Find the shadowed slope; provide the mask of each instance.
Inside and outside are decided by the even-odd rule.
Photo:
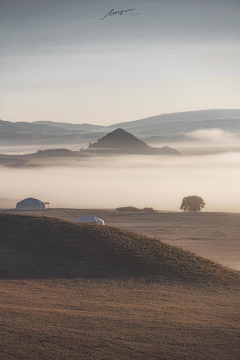
[[[0,230],[1,262],[0,277],[5,278],[19,278],[24,277],[29,278],[34,277],[43,278],[60,277],[64,278],[79,277],[96,277],[159,276],[169,279],[180,279],[188,281],[197,281],[204,282],[213,281],[236,282],[240,281],[239,273],[227,269],[210,261],[194,255],[189,252],[163,243],[157,240],[112,227],[88,224],[82,224],[64,221],[58,219],[18,215],[0,214]]]

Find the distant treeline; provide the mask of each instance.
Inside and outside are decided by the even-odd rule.
[[[147,207],[145,207],[142,209],[131,206],[127,206],[129,207],[122,207],[116,208],[117,211],[128,212],[133,212],[150,213],[157,213],[157,211],[155,209]]]

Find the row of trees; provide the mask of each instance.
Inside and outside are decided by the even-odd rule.
[[[120,207],[116,209],[118,211],[129,212],[133,212],[150,213],[156,213],[157,211],[152,208],[146,207],[142,209],[131,206],[127,206],[129,207]]]
[[[180,209],[184,212],[200,212],[205,206],[206,205],[204,201],[201,197],[197,196],[188,196],[183,198]],[[152,213],[156,213],[157,211],[152,208],[150,208],[146,207],[142,209],[131,206],[127,206],[129,207],[120,207],[116,209],[117,211],[130,212],[137,212]]]

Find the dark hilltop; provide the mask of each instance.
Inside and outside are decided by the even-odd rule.
[[[99,139],[97,143],[90,144],[88,149],[85,151],[90,151],[95,153],[116,154],[128,154],[151,155],[182,155],[178,151],[167,146],[160,148],[155,148],[148,145],[143,141],[134,136],[123,129],[119,128]]]

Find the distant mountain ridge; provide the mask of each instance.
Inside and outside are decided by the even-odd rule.
[[[126,128],[142,125],[151,125],[159,123],[170,122],[194,121],[201,121],[221,119],[223,120],[230,119],[240,119],[240,109],[211,109],[209,110],[205,110],[191,111],[174,113],[164,114],[154,116],[138,120],[126,122],[119,123],[112,125],[108,126],[108,128],[117,127]]]
[[[124,128],[124,129],[137,126],[158,124],[159,123],[171,122],[196,121],[221,120],[235,119],[240,120],[240,109],[211,109],[209,110],[202,110],[182,112],[173,113],[169,113],[153,116],[146,118],[126,122],[116,123],[108,126],[87,124],[87,123],[79,124],[65,123],[61,122],[41,121],[37,121],[33,124],[43,124],[50,126],[63,128],[71,130],[86,130],[97,131],[109,129]]]
[[[0,120],[0,146],[13,145],[52,144],[60,145],[67,144],[78,144],[85,147],[90,142],[94,142],[105,134],[118,128],[126,130],[142,139],[153,136],[162,136],[173,137],[183,135],[189,132],[201,129],[219,128],[223,130],[240,133],[240,109],[214,109],[210,110],[203,110],[164,114],[133,121],[119,123],[107,126],[87,124],[86,123],[76,124],[46,121],[26,122],[14,122]]]
[[[37,125],[45,125],[53,127],[63,128],[67,130],[72,130],[95,131],[99,131],[105,129],[105,126],[88,124],[87,123],[79,124],[65,123],[61,122],[43,121],[37,121],[33,123]]]

